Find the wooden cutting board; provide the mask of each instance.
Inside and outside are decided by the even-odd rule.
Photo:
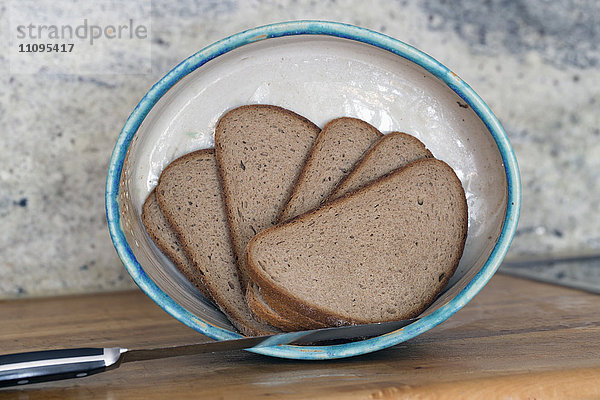
[[[497,274],[475,299],[445,323],[410,341],[379,352],[354,358],[329,361],[302,361],[277,359],[242,351],[191,356],[122,365],[119,369],[90,377],[0,390],[0,398],[47,399],[144,399],[227,398],[394,399],[417,398],[450,399],[462,398],[563,399],[600,399],[600,296],[579,291]],[[55,348],[92,346],[99,347],[121,346],[131,348],[191,343],[209,339],[182,325],[163,311],[140,291],[123,292],[0,302],[0,354]]]

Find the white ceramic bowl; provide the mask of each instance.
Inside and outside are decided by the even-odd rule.
[[[142,204],[155,185],[162,169],[172,160],[190,151],[213,146],[215,123],[226,110],[245,104],[258,103],[279,105],[301,114],[320,126],[335,117],[348,116],[363,119],[384,132],[399,130],[415,135],[439,158],[453,167],[465,188],[469,209],[469,228],[465,250],[457,271],[445,291],[417,322],[389,334],[367,340],[332,346],[276,346],[251,350],[259,353],[288,358],[321,359],[344,357],[370,352],[396,344],[415,336],[442,322],[468,302],[492,276],[503,258],[515,232],[520,207],[520,178],[514,153],[500,124],[484,102],[458,76],[424,53],[385,35],[349,25],[316,21],[297,21],[266,26],[243,32],[213,44],[181,63],[152,88],[132,113],[119,137],[111,159],[106,192],[107,214],[111,236],[121,259],[140,288],[175,318],[204,334],[218,340],[240,337],[223,315],[194,288],[159,251],[145,232],[140,217]]]

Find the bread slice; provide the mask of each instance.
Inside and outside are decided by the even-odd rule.
[[[294,331],[310,329],[318,329],[327,327],[326,324],[314,320],[276,301],[272,300],[269,302],[276,307],[271,307],[264,297],[271,299],[268,295],[255,284],[251,281],[247,288],[246,299],[250,309],[255,316],[259,320],[277,327],[285,331]]]
[[[354,191],[374,180],[380,177],[419,159],[426,158],[432,158],[433,156],[423,143],[416,138],[405,133],[397,132],[391,132],[386,135],[377,142],[364,156],[356,165],[354,169],[340,182],[329,198],[329,200],[335,199],[349,192]]]
[[[300,173],[292,191],[291,195],[278,220],[285,221],[319,206],[331,193],[343,177],[347,175],[354,165],[373,144],[383,136],[377,129],[366,122],[355,118],[342,117],[333,120],[326,124],[319,134]],[[272,307],[265,303],[257,288],[249,289],[247,295],[247,301],[254,314],[267,321],[285,330],[294,330],[295,322],[303,317],[288,308],[283,311],[291,318],[286,318],[279,314]],[[318,323],[312,320],[305,324],[307,328],[319,328]]]
[[[259,288],[259,289],[263,302],[284,318],[294,321],[299,321],[305,329],[315,329],[326,328],[329,326],[322,322],[300,313],[295,309],[286,304],[279,302],[277,294],[273,295],[268,290]]]
[[[405,133],[397,132],[391,132],[382,138],[379,133],[377,143],[370,148],[356,164],[349,174],[342,174],[340,185],[331,196],[338,197],[346,193],[357,189],[367,184],[377,178],[418,159],[433,157],[430,151],[426,149],[424,144],[416,138]],[[366,122],[349,118],[341,118],[331,122],[322,129],[300,176],[299,182],[306,178],[307,165],[311,163],[317,153],[326,158],[332,154],[327,154],[326,147],[320,151],[314,151],[321,143],[323,137],[325,144],[333,142],[333,148],[337,143],[333,137],[332,133],[340,133],[341,128],[346,127],[349,132],[361,130],[380,133]],[[271,306],[265,303],[261,305],[263,309],[269,309],[274,313],[278,313],[279,321],[288,321],[291,327],[293,321],[298,320],[298,315],[278,301],[273,301]],[[295,216],[297,211],[309,211],[295,209],[290,214],[290,204],[293,203],[294,198],[298,199],[299,188],[297,184],[291,201],[284,210],[282,221]],[[304,184],[305,190],[312,187],[314,192],[320,192],[317,188],[318,181],[313,184]],[[257,296],[253,299],[255,305],[261,303],[267,295],[261,297]],[[326,159],[322,164],[326,166],[333,164]],[[306,325],[313,328],[319,327],[313,324]],[[322,198],[317,201],[321,204]],[[336,150],[330,150],[335,154]],[[301,204],[297,200],[296,205]]]
[[[298,323],[287,319],[281,316],[266,304],[262,298],[258,288],[254,283],[250,282],[246,290],[246,301],[250,310],[255,317],[255,319],[263,323],[272,325],[284,331],[298,331],[303,330],[306,328]]]
[[[190,262],[181,246],[177,237],[171,228],[158,205],[154,189],[147,198],[142,207],[142,221],[149,236],[161,251],[192,284],[199,289],[202,294],[209,299],[212,299],[201,278],[200,271],[196,271],[192,263]]]
[[[202,276],[206,288],[218,306],[241,332],[247,335],[258,335],[279,332],[279,330],[254,320],[245,302],[229,240],[226,216],[221,195],[214,150],[208,149],[190,153],[170,163],[161,174],[156,190],[157,201],[166,218],[179,240],[187,256]]]
[[[248,245],[247,262],[249,275],[260,287],[277,296],[276,300],[315,320],[331,325],[371,323],[411,318],[422,312],[445,286],[458,265],[467,235],[467,204],[461,183],[452,169],[444,162],[434,159],[422,159],[379,179],[367,186],[286,223],[268,229],[255,236]]]
[[[231,241],[241,280],[245,288],[248,280],[245,263],[245,252],[247,243],[256,233],[275,224],[280,213],[291,192],[293,185],[320,130],[317,126],[305,118],[286,109],[269,105],[250,105],[236,108],[223,115],[217,124],[215,131],[215,149],[229,224]]]
[[[282,212],[279,221],[285,221],[315,208],[325,201],[338,184],[342,178],[348,174],[356,163],[363,155],[383,135],[374,127],[359,119],[343,117],[335,119],[326,124],[318,136],[295,185],[290,198]]]

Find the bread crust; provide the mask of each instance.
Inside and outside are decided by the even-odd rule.
[[[331,129],[333,129],[340,123],[348,122],[357,123],[370,131],[374,137],[379,139],[384,136],[380,131],[365,121],[356,118],[346,117],[340,117],[332,120],[327,123],[318,135],[310,150],[302,169],[294,182],[293,187],[277,219],[278,223],[286,220],[291,219],[290,214],[293,201],[298,194],[300,187],[300,182],[305,181],[307,173],[312,172],[313,165],[316,161],[315,151],[327,137]],[[346,173],[334,187],[332,191],[323,199],[326,200],[336,188],[335,186],[343,181],[347,175]],[[349,168],[350,172],[354,169],[361,157]],[[369,148],[372,148],[372,142]]]
[[[402,138],[421,148],[425,155],[424,158],[433,158],[433,155],[420,140],[411,135],[401,132],[395,131],[387,134],[378,142],[371,147],[356,164],[352,171],[348,174],[339,182],[337,186],[324,203],[324,204],[339,197],[345,192],[353,192],[361,188],[370,183],[370,181],[362,182],[360,186],[355,189],[346,191],[347,184],[356,178],[354,177],[360,172],[362,168],[367,167],[370,162],[377,156],[381,146],[385,144],[385,143],[398,137]]]
[[[250,105],[243,105],[232,109],[223,114],[219,120],[215,129],[215,153],[217,164],[218,176],[221,188],[221,193],[223,200],[223,205],[227,216],[229,237],[236,259],[236,264],[238,268],[238,273],[243,289],[247,286],[249,280],[245,265],[245,254],[246,244],[238,243],[234,229],[233,207],[231,205],[231,200],[225,177],[226,175],[226,168],[224,160],[222,158],[222,150],[220,146],[222,130],[219,128],[227,116],[238,111],[248,109],[261,109],[273,111],[286,114],[295,118],[307,125],[307,129],[316,132],[315,139],[320,129],[319,127],[306,118],[290,110],[278,106],[263,104],[254,104]],[[292,185],[285,197],[286,203],[291,193]],[[301,162],[304,163],[308,153]],[[281,211],[279,209],[276,214],[279,215]]]
[[[254,261],[252,257],[253,249],[256,242],[269,233],[278,229],[282,226],[296,224],[312,217],[323,209],[342,204],[351,198],[369,190],[373,187],[394,177],[422,164],[434,161],[444,164],[452,173],[452,177],[462,192],[462,207],[464,211],[462,217],[464,223],[459,245],[448,271],[442,279],[436,291],[431,293],[421,307],[405,317],[405,319],[416,317],[430,305],[444,288],[455,271],[461,258],[466,240],[468,225],[468,208],[462,184],[452,169],[445,162],[434,159],[422,159],[413,162],[373,181],[369,184],[353,192],[348,193],[331,201],[322,207],[298,216],[289,221],[267,229],[259,233],[249,242],[246,255],[249,275],[263,290],[268,291],[274,302],[280,302],[286,306],[310,318],[331,326],[337,326],[369,323],[373,321],[349,318],[324,309],[318,306],[308,304],[288,290],[275,284],[261,269]],[[384,322],[392,319],[378,321]]]
[[[246,294],[245,298],[249,308],[252,313],[259,322],[272,325],[284,331],[299,331],[307,328],[298,323],[283,317],[266,304],[257,294],[258,287],[251,283],[246,287]]]
[[[311,318],[305,315],[277,300],[277,295],[272,295],[269,291],[259,287],[259,290],[264,303],[279,315],[287,320],[295,321],[301,325],[303,329],[319,329],[328,327],[328,325],[326,324]]]
[[[160,212],[165,220],[165,229],[170,229],[176,239],[178,246],[182,249],[184,260],[183,262],[178,254],[169,246],[165,242],[167,239],[162,238],[159,232],[155,232],[152,228],[154,224],[150,217],[152,202],[157,201],[154,189],[148,196],[142,207],[142,221],[146,231],[152,240],[159,249],[176,267],[184,276],[191,283],[209,300],[213,300],[202,279],[201,275],[193,273],[194,265],[188,258],[175,233],[157,203]]]
[[[293,185],[292,189],[277,219],[278,223],[291,219],[297,211],[291,209],[296,207],[295,200],[304,187],[301,183],[306,182],[307,174],[314,173],[315,163],[319,161],[316,152],[325,140],[329,140],[332,133],[339,134],[339,132],[331,132],[341,124],[357,124],[368,132],[363,136],[372,135],[372,140],[365,151],[372,147],[383,135],[378,129],[366,122],[357,118],[347,117],[339,117],[328,122],[319,133],[308,154],[305,162]],[[268,294],[264,294],[261,299],[253,299],[256,303],[264,308],[268,308],[280,318],[286,321],[303,321],[306,328],[313,329],[324,328],[326,325],[302,315],[286,307],[282,304],[278,302],[267,302],[265,298],[270,296]],[[339,181],[334,183],[333,187],[318,204],[310,207],[311,209],[319,206],[326,201],[339,183]],[[352,171],[355,166],[364,154],[357,158],[347,170]],[[348,174],[345,174],[341,178],[342,181]],[[251,291],[247,292],[252,295]]]
[[[203,281],[207,290],[208,290],[217,306],[226,314],[234,326],[246,335],[252,336],[278,333],[279,330],[250,319],[244,324],[244,319],[237,310],[232,307],[229,301],[223,298],[219,289],[215,284],[208,279],[204,278]],[[174,222],[175,216],[170,212],[165,200],[158,189],[157,191],[157,201],[167,220],[172,227],[188,258],[198,270],[203,269],[196,262],[193,257],[191,239],[181,231],[178,225]],[[161,174],[157,188],[160,188],[166,172],[175,167],[180,162],[202,156],[209,155],[214,156],[214,149],[202,149],[185,155],[173,161],[165,168]],[[251,316],[249,309],[247,314]],[[243,299],[243,293],[240,294]]]

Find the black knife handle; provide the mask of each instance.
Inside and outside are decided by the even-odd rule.
[[[83,377],[105,371],[109,366],[117,366],[121,353],[127,350],[118,348],[78,348],[76,349],[67,349],[40,351],[4,355],[0,356],[0,387],[4,387],[64,379]]]

